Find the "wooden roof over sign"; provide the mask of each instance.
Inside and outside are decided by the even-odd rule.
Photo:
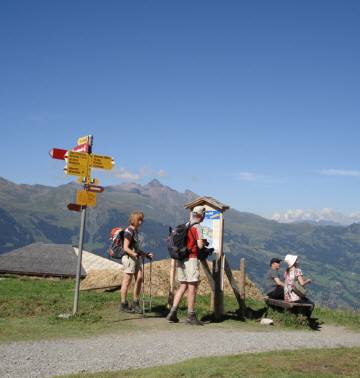
[[[207,205],[215,209],[215,210],[219,210],[223,212],[229,209],[231,207],[229,206],[224,204],[217,200],[212,197],[206,196],[202,197],[200,197],[189,203],[185,205],[185,208],[190,210],[197,206],[206,205]]]

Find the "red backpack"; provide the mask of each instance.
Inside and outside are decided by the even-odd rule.
[[[125,253],[123,248],[124,244],[124,234],[125,228],[120,227],[116,227],[112,229],[111,228],[109,239],[111,243],[108,252],[109,257],[113,259],[122,259]]]

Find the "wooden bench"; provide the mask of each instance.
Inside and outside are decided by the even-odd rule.
[[[270,297],[265,297],[264,300],[267,305],[270,306],[278,307],[286,309],[290,309],[298,307],[299,308],[311,308],[313,305],[309,303],[300,303],[290,302],[286,302],[282,300],[278,300],[269,298]]]
[[[310,313],[313,306],[313,304],[308,303],[304,303],[286,302],[282,300],[272,299],[268,297],[264,297],[264,300],[268,308],[271,307],[279,308],[296,314],[303,314],[305,315],[310,309]]]

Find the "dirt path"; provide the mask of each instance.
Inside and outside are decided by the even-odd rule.
[[[194,327],[178,324],[170,328],[157,331],[153,329],[145,332],[119,333],[115,335],[104,335],[80,339],[74,339],[24,342],[15,342],[7,344],[0,344],[0,377],[50,377],[58,375],[80,372],[91,372],[109,370],[117,370],[173,363],[196,357],[205,356],[234,354],[250,352],[304,348],[348,347],[355,346],[360,346],[360,333],[348,331],[341,328],[326,326],[320,331],[288,331],[280,330],[270,327],[261,328],[257,331],[226,328],[215,325],[207,325],[203,327]]]

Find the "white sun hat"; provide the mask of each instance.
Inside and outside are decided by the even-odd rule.
[[[286,255],[284,260],[288,265],[289,269],[290,268],[294,265],[298,258],[298,256],[297,255],[293,255],[289,254],[287,255]]]
[[[205,206],[197,206],[193,208],[192,213],[194,214],[203,215],[206,211],[206,210]]]

